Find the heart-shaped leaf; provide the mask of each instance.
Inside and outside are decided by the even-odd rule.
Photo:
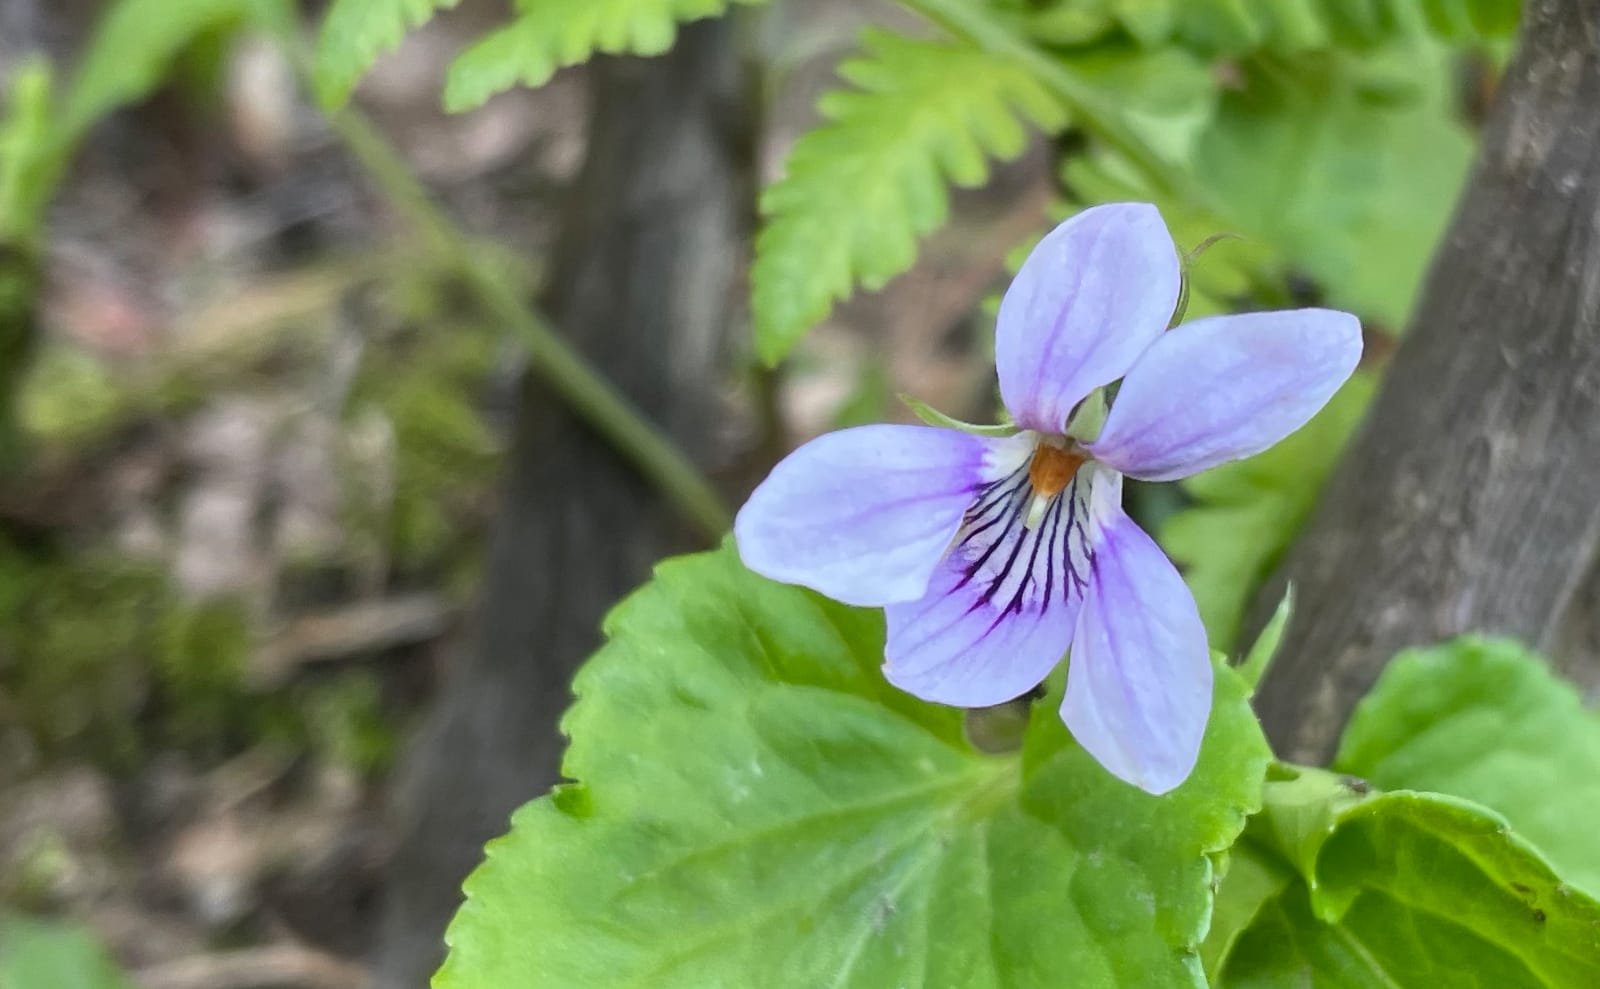
[[[1213,864],[1258,804],[1268,753],[1239,677],[1219,669],[1215,706],[1198,767],[1187,783],[1160,799],[1116,780],[1069,739],[1049,701],[1036,703],[1021,752],[986,755],[965,741],[961,711],[924,704],[887,686],[881,674],[883,631],[879,612],[849,609],[753,575],[727,549],[665,563],[652,583],[619,606],[606,623],[610,641],[579,674],[565,728],[572,740],[564,770],[577,782],[523,808],[466,885],[468,900],[449,931],[451,954],[435,982],[441,989],[747,987],[811,989],[834,986],[1091,987],[1203,986],[1198,948],[1211,914]]]

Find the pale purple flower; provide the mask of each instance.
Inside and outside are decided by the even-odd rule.
[[[1122,476],[1163,482],[1263,451],[1304,424],[1351,374],[1361,354],[1361,327],[1351,314],[1317,309],[1211,317],[1166,332],[1181,288],[1180,260],[1159,212],[1148,204],[1111,204],[1083,211],[1048,234],[1029,256],[1000,304],[995,353],[1001,396],[1019,431],[1003,437],[929,426],[874,425],[827,434],[801,447],[776,466],[739,513],[734,532],[745,565],[770,578],[806,586],[847,604],[886,608],[886,677],[922,699],[958,706],[990,706],[1029,692],[1072,648],[1061,715],[1078,742],[1113,774],[1156,795],[1174,788],[1193,770],[1210,708],[1213,679],[1206,638],[1192,595],[1167,557],[1121,508]],[[1098,388],[1122,380],[1098,437],[1086,441],[1066,435],[1073,414]]]

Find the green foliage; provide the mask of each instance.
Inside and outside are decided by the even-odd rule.
[[[23,450],[15,410],[17,386],[30,363],[37,336],[34,313],[39,284],[40,233],[44,212],[54,190],[58,170],[55,166],[51,98],[52,76],[48,63],[42,61],[27,61],[15,70],[9,81],[8,105],[0,122],[0,470],[7,469]]]
[[[146,97],[164,80],[175,59],[200,38],[245,20],[260,0],[117,0],[102,17],[80,61],[70,90],[60,111],[59,132],[64,155],[91,126],[113,110]]]
[[[1463,126],[1452,119],[1448,108],[1449,76],[1446,64],[1431,51],[1404,51],[1364,60],[1328,59],[1279,64],[1262,61],[1246,66],[1244,87],[1224,99],[1215,125],[1198,144],[1194,168],[1222,208],[1230,229],[1272,243],[1289,264],[1312,275],[1325,288],[1328,303],[1377,319],[1394,330],[1403,325],[1432,247],[1442,233],[1471,159],[1472,143]]]
[[[1271,903],[1295,880],[1295,871],[1283,861],[1245,841],[1240,841],[1229,851],[1215,903],[1212,922],[1201,948],[1202,961],[1209,985],[1217,987],[1221,968],[1239,940],[1256,922],[1264,907]]]
[[[511,23],[491,33],[463,53],[452,66],[445,87],[445,105],[455,111],[473,108],[497,93],[518,85],[541,86],[559,69],[586,61],[596,53],[654,55],[666,52],[676,40],[676,23],[720,15],[733,3],[758,3],[762,0],[519,0],[519,16]]]
[[[1252,689],[1258,685],[1276,654],[1293,612],[1293,587],[1288,587],[1273,615],[1236,668],[1243,681]]]
[[[1337,48],[1355,50],[1432,38],[1459,42],[1505,37],[1515,29],[1520,5],[1516,0],[1380,0],[1064,0],[996,0],[1017,12],[1030,36],[1046,44],[1074,46],[1098,42],[1120,31],[1149,47],[1178,44],[1209,56],[1239,56],[1265,50],[1290,54]]]
[[[346,102],[358,81],[381,54],[396,47],[409,29],[425,24],[438,10],[454,8],[460,0],[333,0],[319,34],[315,54],[315,79],[319,97],[324,106],[334,108]]]
[[[1279,768],[1267,785],[1264,806],[1233,850],[1203,957],[1218,987],[1414,987],[1591,987],[1600,968],[1600,904],[1579,888],[1594,889],[1600,876],[1600,847],[1589,818],[1600,797],[1600,720],[1535,657],[1514,643],[1470,637],[1397,656],[1347,727],[1333,772]],[[1397,790],[1378,794],[1370,784]]]
[[[1310,770],[1268,783],[1264,811],[1251,821],[1247,843],[1234,853],[1245,862],[1237,889],[1231,876],[1223,882],[1218,913],[1229,920],[1216,934],[1229,947],[1206,952],[1219,987],[1304,987],[1331,989],[1383,986],[1423,989],[1440,986],[1589,987],[1600,968],[1600,904],[1565,884],[1536,851],[1487,808],[1443,795],[1409,792],[1364,795],[1343,778]]]
[[[1282,286],[1291,271],[1311,275],[1332,305],[1352,310],[1395,333],[1404,325],[1434,243],[1442,233],[1471,159],[1472,138],[1452,112],[1450,64],[1439,49],[1421,47],[1388,50],[1362,58],[1331,54],[1290,60],[1262,56],[1239,64],[1240,82],[1225,91],[1212,122],[1197,135],[1183,169],[1193,176],[1197,198],[1164,194],[1117,155],[1101,146],[1066,163],[1066,184],[1083,203],[1139,198],[1158,202],[1180,241],[1190,243],[1216,232],[1242,234],[1245,245],[1219,245],[1216,252],[1229,264],[1214,265],[1210,254],[1197,268],[1197,289],[1205,301],[1195,314],[1227,308],[1226,299],[1285,304]]]
[[[1592,816],[1600,801],[1600,717],[1586,707],[1573,687],[1551,674],[1543,662],[1516,643],[1469,637],[1431,648],[1408,651],[1397,656],[1357,710],[1345,732],[1334,767],[1367,778],[1380,787],[1433,790],[1477,801],[1503,814],[1521,836],[1536,844],[1571,882],[1600,896],[1600,842]]]
[[[863,36],[863,56],[844,62],[839,74],[856,88],[828,93],[818,105],[825,122],[798,139],[786,163],[784,177],[764,191],[760,206],[766,222],[757,240],[752,282],[756,344],[763,361],[775,363],[859,281],[874,289],[912,264],[920,237],[944,222],[948,214],[947,183],[974,187],[989,176],[988,157],[1013,158],[1025,149],[1027,122],[1052,132],[1066,123],[1059,103],[1025,70],[998,55],[967,45],[906,38],[874,29]]]
[[[1127,31],[1148,45],[1172,40],[1208,54],[1237,55],[1265,48],[1285,52],[1338,48],[1359,50],[1397,42],[1434,37],[1457,41],[1509,35],[1516,27],[1520,4],[1513,0],[1361,0],[1103,0],[1099,5],[1107,9]]]
[[[1371,376],[1358,373],[1307,426],[1273,448],[1250,459],[1216,468],[1180,482],[1194,504],[1168,517],[1158,530],[1160,543],[1182,570],[1199,606],[1213,648],[1231,650],[1248,599],[1285,550],[1315,504],[1320,489],[1369,402],[1375,382]]]
[[[269,0],[118,0],[103,17],[77,66],[73,82],[62,100],[53,100],[50,68],[42,62],[24,64],[11,81],[9,112],[0,127],[0,464],[15,458],[22,447],[15,426],[13,400],[35,338],[33,310],[37,288],[37,241],[45,210],[74,151],[91,126],[112,110],[148,95],[165,77],[175,60],[187,49],[242,19],[253,4]]]
[[[90,933],[74,925],[36,920],[18,916],[0,916],[0,989],[131,989],[131,983],[124,978],[102,947]]]
[[[1046,985],[1068,978],[1079,987],[1203,985],[1196,950],[1210,916],[1212,864],[1256,805],[1268,753],[1237,677],[1219,669],[1216,705],[1195,776],[1171,794],[1156,799],[1114,779],[1072,742],[1055,714],[1055,698],[1038,702],[1020,752],[984,756],[963,739],[961,712],[916,701],[883,681],[881,617],[750,575],[729,548],[670,562],[607,619],[609,642],[579,673],[564,729],[572,739],[564,771],[577,781],[521,809],[466,885],[468,900],[447,934],[452,953],[435,983],[443,989],[527,985],[672,987],[960,985],[964,987]]]
[[[0,125],[0,250],[13,250],[36,242],[45,208],[54,189],[54,175],[50,162],[53,149],[54,126],[52,120],[52,72],[49,63],[39,60],[25,62],[15,70],[9,81],[8,105]],[[13,311],[0,295],[0,313]]]

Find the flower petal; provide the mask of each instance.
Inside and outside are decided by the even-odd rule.
[[[1078,617],[1061,715],[1077,741],[1113,774],[1153,794],[1165,793],[1184,781],[1196,762],[1212,699],[1212,673],[1205,632],[1191,593],[1156,543],[1121,510],[1121,476],[1110,470],[1098,470],[1090,500],[1089,535],[1094,552],[1086,597]]]
[[[741,557],[748,568],[772,579],[806,586],[849,605],[874,606],[920,598],[980,488],[993,477],[1007,474],[1026,461],[1028,446],[1014,439],[992,440],[944,429],[905,425],[873,425],[832,432],[805,444],[780,462],[739,511],[733,530]]]
[[[1124,202],[1086,209],[1054,229],[1032,250],[1001,302],[996,329],[996,362],[1003,401],[1016,423],[1048,433],[1061,433],[1075,405],[1096,388],[1122,377],[1146,348],[1164,332],[1175,307],[1180,281],[1179,265],[1172,239],[1155,206]]]
[[[1360,323],[1353,315],[1321,308],[1206,318],[1174,329],[1151,346],[1124,379],[1100,436],[1090,447],[1095,457],[1132,476],[1151,481],[1172,480],[1263,451],[1302,426],[1330,399],[1357,366],[1362,348]]]
[[[968,514],[954,548],[935,572],[926,596],[915,602],[888,606],[885,676],[898,687],[926,700],[959,706],[989,706],[1017,697],[1037,685],[1062,658],[1068,646],[1089,575],[1085,526],[1087,486],[1075,480],[1056,498],[1032,528],[1022,525],[1034,493],[1024,463],[1015,474],[989,488]]]

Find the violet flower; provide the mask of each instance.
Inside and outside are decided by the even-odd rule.
[[[1304,424],[1353,372],[1362,350],[1359,322],[1346,312],[1312,309],[1203,318],[1166,333],[1180,292],[1181,263],[1160,214],[1149,204],[1110,204],[1083,211],[1048,234],[1029,256],[1002,301],[997,324],[996,359],[1001,396],[1018,429],[1009,437],[927,426],[878,425],[842,430],[806,443],[777,465],[740,511],[734,529],[744,564],[769,578],[806,586],[847,604],[886,608],[885,676],[898,687],[928,701],[968,707],[1003,703],[1035,687],[1072,647],[1061,715],[1077,741],[1114,775],[1157,795],[1182,783],[1195,764],[1212,700],[1212,672],[1205,632],[1190,591],[1161,549],[1121,508],[1122,476],[1165,482],[1263,451]],[[1096,437],[1071,420],[1099,388],[1122,379]]]

